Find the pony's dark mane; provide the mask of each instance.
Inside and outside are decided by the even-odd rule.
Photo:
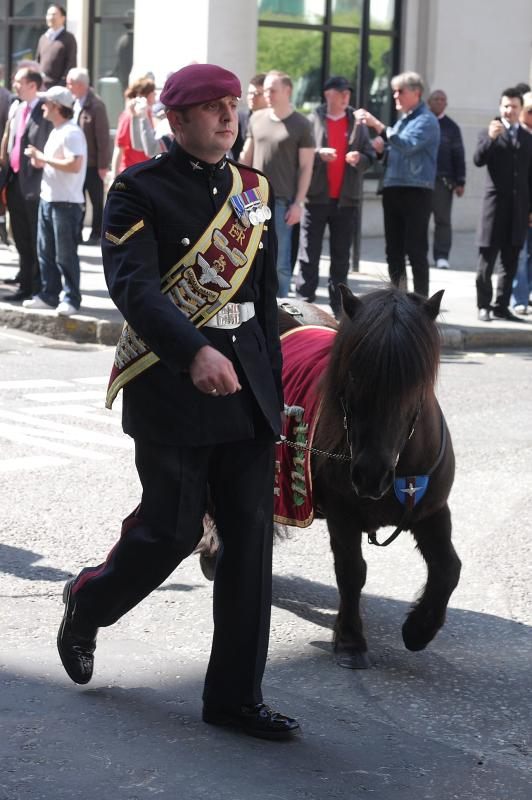
[[[385,418],[410,404],[433,386],[437,376],[440,353],[440,339],[438,330],[422,297],[390,288],[370,293],[358,299],[353,319],[344,314],[331,354],[330,360],[321,382],[322,406],[315,445],[325,450],[340,451],[347,449],[340,398],[348,396],[350,401],[360,410]]]

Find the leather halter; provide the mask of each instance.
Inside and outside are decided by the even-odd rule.
[[[383,547],[391,544],[408,525],[415,506],[425,494],[429,484],[430,477],[436,470],[440,464],[445,454],[447,439],[447,431],[443,415],[440,410],[441,423],[440,448],[436,460],[425,475],[398,477],[394,477],[394,489],[396,497],[406,508],[398,526],[390,536],[383,542],[378,542],[376,530],[368,533],[368,542],[379,547]],[[394,467],[394,473],[402,452],[414,434],[422,409],[424,399],[420,398],[410,427],[410,431],[403,445],[399,450]],[[344,414],[343,423],[350,452],[352,456],[352,446],[349,433],[349,410],[344,397],[340,397],[340,401]]]
[[[417,476],[409,476],[405,478],[394,478],[394,486],[396,497],[400,497],[400,492],[404,492],[404,499],[399,501],[404,503],[405,507],[405,511],[398,526],[390,536],[383,542],[378,542],[376,530],[368,533],[368,542],[377,546],[382,547],[386,546],[393,542],[406,527],[408,527],[415,506],[423,497],[428,487],[430,477],[436,470],[442,461],[445,453],[447,440],[447,431],[444,418],[440,410],[441,422],[440,448],[436,460],[425,475]],[[408,487],[407,489],[402,486],[403,480]]]

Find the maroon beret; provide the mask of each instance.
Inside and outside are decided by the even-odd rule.
[[[219,66],[208,64],[190,64],[170,75],[166,81],[159,100],[168,108],[179,108],[208,102],[229,95],[241,97],[241,85],[237,75]]]

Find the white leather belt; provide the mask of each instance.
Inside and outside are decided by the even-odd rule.
[[[237,328],[243,323],[255,316],[254,302],[246,302],[244,303],[227,303],[220,311],[204,324],[207,327],[221,328],[228,329]]]

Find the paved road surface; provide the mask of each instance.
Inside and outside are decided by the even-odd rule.
[[[184,798],[219,800],[358,800],[371,797],[380,800],[530,800],[532,790],[531,696],[532,621],[530,543],[532,467],[531,358],[526,352],[445,354],[438,392],[451,427],[459,464],[452,497],[455,543],[464,564],[462,581],[453,596],[446,626],[425,653],[407,653],[400,638],[401,622],[425,575],[408,534],[385,551],[365,547],[369,571],[363,606],[374,667],[361,673],[340,669],[332,661],[329,644],[337,601],[331,558],[323,522],[294,534],[276,547],[271,655],[265,679],[266,699],[300,718],[304,732],[299,741],[283,745],[258,741],[204,725],[200,720],[202,679],[208,656],[211,631],[210,586],[205,583],[195,558],[188,559],[157,592],[112,628],[100,632],[94,681],[86,688],[75,687],[64,674],[54,647],[63,581],[82,566],[102,557],[115,539],[122,518],[137,504],[138,492],[130,442],[120,432],[119,413],[103,410],[103,393],[112,352],[107,348],[46,340],[16,331],[0,331],[0,480],[3,523],[0,542],[2,645],[0,661],[0,800],[36,800]]]

